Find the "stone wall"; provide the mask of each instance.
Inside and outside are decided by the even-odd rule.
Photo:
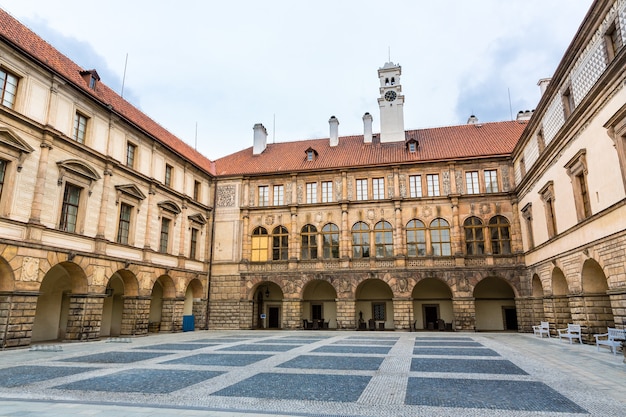
[[[70,296],[70,304],[66,330],[66,340],[82,341],[89,340],[99,339],[102,316],[102,310],[104,295],[93,296],[89,295],[78,295],[74,294]]]
[[[28,346],[30,343],[36,308],[37,294],[4,293],[0,293],[0,348],[5,348],[23,346]]]

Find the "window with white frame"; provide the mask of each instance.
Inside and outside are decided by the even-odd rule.
[[[14,107],[18,84],[18,77],[4,69],[5,68],[0,68],[0,104],[6,107],[10,108]]]
[[[357,179],[356,182],[356,199],[359,200],[367,200],[368,198],[368,188],[367,179]]]
[[[322,189],[322,202],[324,203],[328,203],[333,201],[333,185],[332,181],[325,181],[321,183]]]
[[[485,184],[485,192],[488,193],[496,193],[499,191],[498,184],[497,174],[497,170],[485,170],[484,172]]]
[[[415,198],[422,197],[422,190],[421,175],[410,175],[409,178],[409,189],[410,197]]]
[[[259,186],[258,189],[258,205],[261,206],[268,206],[269,204],[269,187],[267,186]]]
[[[117,243],[127,245],[129,242],[129,238],[131,226],[131,222],[132,206],[121,202],[118,223]]]
[[[439,178],[439,174],[429,174],[426,176],[427,182],[427,188],[428,196],[440,196]]]
[[[310,204],[317,203],[317,184],[318,183],[315,182],[311,183],[306,183],[306,203]]]
[[[375,200],[380,200],[385,198],[384,187],[385,189],[384,178],[373,178],[372,180],[373,198]]]
[[[276,205],[284,205],[284,186],[282,185],[274,185],[273,188],[273,204]]]
[[[74,140],[80,143],[85,143],[85,139],[87,126],[87,121],[88,121],[87,117],[77,111],[75,114],[74,121],[72,137]]]
[[[478,171],[469,171],[467,172],[466,173],[466,193],[469,194],[478,194],[480,193],[479,184],[479,180]]]

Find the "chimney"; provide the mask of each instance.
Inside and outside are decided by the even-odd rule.
[[[372,126],[373,118],[370,113],[366,112],[363,117],[364,129],[364,143],[371,143],[372,141]]]
[[[338,127],[339,123],[338,119],[334,116],[330,116],[332,117],[329,119],[330,133],[330,146],[333,147],[338,145],[339,143],[338,132]]]
[[[478,118],[474,115],[472,115],[468,118],[467,123],[468,124],[477,124],[478,122]]]
[[[543,96],[551,80],[551,78],[543,78],[538,81],[538,85],[540,88],[541,95]]]
[[[265,128],[261,123],[256,123],[253,128],[254,133],[253,148],[253,155],[258,155],[262,153],[266,149],[267,139],[267,132]]]
[[[527,121],[530,120],[531,117],[533,113],[534,112],[530,110],[522,111],[520,110],[517,115],[517,116],[516,120],[519,122],[523,121]]]

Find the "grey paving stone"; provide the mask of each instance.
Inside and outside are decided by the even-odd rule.
[[[442,346],[459,347],[479,347],[484,346],[478,342],[468,341],[445,341],[439,340],[437,341],[416,341],[414,345],[417,347],[424,346],[437,346],[444,347]]]
[[[34,383],[47,380],[86,372],[94,370],[99,368],[78,367],[56,366],[16,366],[10,368],[0,369],[0,386],[10,388]]]
[[[222,372],[208,371],[173,370],[138,369],[131,369],[108,375],[74,382],[53,387],[57,389],[69,390],[92,391],[121,392],[134,392],[158,394],[170,393],[198,383],[222,374]]]
[[[417,341],[421,340],[428,341],[440,340],[441,341],[471,341],[475,340],[470,337],[460,337],[448,336],[444,336],[422,337],[418,336],[414,339]]]
[[[497,352],[487,348],[440,348],[416,347],[413,351],[413,355],[419,356],[420,355],[434,355],[457,356],[500,356]]]
[[[333,344],[352,345],[365,345],[372,346],[376,345],[383,346],[392,346],[396,344],[397,340],[342,340],[333,342]]]
[[[429,358],[413,358],[411,362],[411,372],[439,372],[462,373],[510,374],[515,375],[527,375],[527,373],[523,370],[507,360],[482,360],[438,358],[437,359]]]
[[[350,336],[345,339],[360,340],[395,340],[399,340],[399,336],[385,336],[377,334],[373,334],[370,336]]]
[[[412,405],[424,405],[438,407],[482,408],[488,409],[519,410],[543,412],[582,413],[588,412],[542,382],[526,381],[494,380],[460,379],[418,378],[411,377],[408,382],[405,403]]]
[[[193,343],[201,343],[220,344],[224,344],[240,342],[252,340],[249,338],[206,338],[208,339],[204,339],[194,340]]]
[[[259,341],[253,343],[266,344],[296,344],[303,345],[317,342],[321,339],[309,339],[301,338],[297,339],[293,338],[277,338],[273,339],[267,339]]]
[[[170,353],[154,352],[125,352],[114,351],[112,352],[107,352],[95,354],[81,356],[70,358],[60,360],[66,362],[76,362],[99,363],[131,363],[151,359],[169,354]]]
[[[206,343],[167,343],[163,344],[152,345],[146,346],[136,347],[133,349],[154,350],[186,350],[184,351],[191,350],[202,349],[202,348],[219,345],[218,344]]]
[[[366,354],[386,354],[390,351],[391,347],[381,346],[352,346],[330,345],[326,345],[313,350],[313,352],[328,353],[343,353]]]
[[[270,399],[311,400],[337,402],[356,402],[372,377],[366,376],[332,375],[310,374],[291,374],[261,373],[212,394],[216,396],[247,397]]]
[[[218,349],[220,351],[239,351],[243,352],[250,351],[255,351],[278,352],[284,352],[295,348],[301,345],[281,344],[245,344],[243,345],[239,345],[226,347]]]
[[[215,366],[246,366],[251,364],[271,357],[273,355],[253,354],[220,354],[216,353],[214,354],[199,354],[162,362],[164,364],[179,364],[192,365]]]
[[[334,356],[324,356],[302,355],[279,365],[278,367],[283,368],[312,369],[352,370],[378,370],[384,358],[376,357],[356,357]]]

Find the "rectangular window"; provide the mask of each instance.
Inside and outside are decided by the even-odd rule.
[[[332,202],[333,200],[333,185],[332,181],[324,181],[326,182],[322,182],[322,202],[325,203]]]
[[[168,250],[169,236],[171,220],[167,218],[163,217],[161,223],[160,239],[159,248],[159,252],[163,253],[167,253]]]
[[[485,181],[485,189],[486,193],[497,193],[498,191],[497,171],[495,170],[486,170],[484,171]]]
[[[367,179],[357,179],[356,182],[356,199],[359,200],[367,200],[368,198],[368,194]]]
[[[135,161],[137,146],[129,142],[128,141],[127,146],[126,165],[129,167],[134,168],[135,166]]]
[[[571,114],[574,111],[575,107],[574,99],[572,94],[571,87],[568,87],[562,94],[562,98],[563,108],[565,119],[567,119]]]
[[[549,238],[556,236],[557,230],[557,226],[556,222],[554,202],[555,198],[553,181],[549,181],[539,192],[544,203],[544,205],[548,235]]]
[[[258,189],[258,205],[261,206],[268,206],[269,204],[269,187],[267,186],[259,186]]]
[[[373,199],[376,200],[380,200],[385,198],[384,187],[384,178],[374,178],[373,180],[372,178],[373,190]]]
[[[310,204],[318,202],[317,201],[317,183],[307,183],[306,186],[306,203]]]
[[[15,103],[15,99],[18,83],[18,77],[3,69],[0,69],[0,103],[5,106],[12,109]]]
[[[64,192],[61,215],[59,226],[60,230],[74,233],[76,231],[80,196],[82,189],[72,184],[66,183]]]
[[[273,188],[273,204],[276,205],[284,205],[284,186],[282,185],[275,185]]]
[[[119,220],[118,225],[118,229],[117,242],[121,244],[127,245],[129,241],[129,237],[131,222],[131,216],[132,208],[130,205],[122,203],[120,206]]]
[[[577,186],[580,195],[582,211],[584,218],[591,216],[591,209],[589,195],[585,177],[584,172],[576,176]]]
[[[195,180],[194,179],[193,197],[195,201],[199,201],[200,199],[201,184],[199,181]]]
[[[529,203],[521,210],[523,219],[526,226],[527,236],[528,249],[530,250],[534,248],[534,239],[532,223],[532,205],[533,204]]]
[[[578,221],[581,221],[591,216],[591,206],[586,178],[588,165],[586,159],[586,149],[580,149],[574,156],[564,167],[571,180],[573,190],[575,207]]]
[[[610,63],[615,57],[619,48],[621,43],[621,39],[618,27],[614,22],[608,29],[605,33],[604,37],[606,52],[607,63]]]
[[[478,172],[476,171],[469,171],[471,172],[466,172],[466,190],[467,194],[478,194],[480,193],[479,188],[479,181]]]
[[[2,197],[2,193],[5,180],[6,170],[7,164],[8,166],[7,161],[3,160],[0,159],[0,198]]]
[[[171,165],[167,164],[166,163],[165,171],[165,175],[164,182],[166,186],[170,187],[172,183],[172,176],[173,168]]]
[[[87,122],[87,117],[77,112],[75,114],[73,129],[73,133],[72,138],[76,141],[80,143],[85,143],[85,139]]]
[[[415,198],[423,197],[422,196],[422,190],[421,175],[410,175],[409,178],[409,187],[410,197]]]
[[[439,182],[439,178],[438,174],[428,174],[427,177],[427,188],[428,196],[439,196],[440,194]]]
[[[195,260],[196,258],[197,260],[197,253],[198,233],[198,229],[192,228],[191,231],[190,252],[190,258]]]
[[[372,303],[372,318],[377,321],[384,321],[386,320],[385,307],[385,303]]]

